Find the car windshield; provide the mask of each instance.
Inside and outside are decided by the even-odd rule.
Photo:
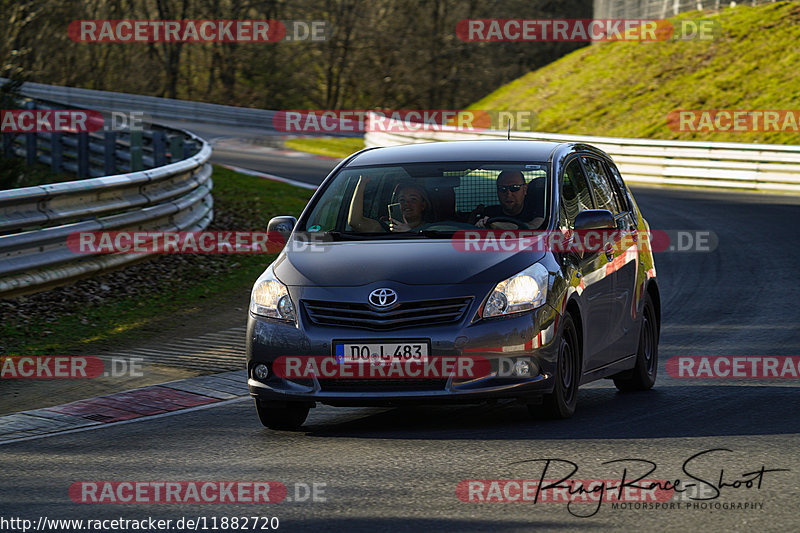
[[[479,163],[421,163],[385,166],[343,168],[317,197],[310,212],[299,224],[298,230],[352,238],[405,238],[409,236],[446,237],[459,230],[480,228],[495,229],[537,229],[545,225],[548,211],[547,199],[548,165],[544,163]]]

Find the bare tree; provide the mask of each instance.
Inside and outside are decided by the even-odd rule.
[[[0,0],[4,18],[0,20],[0,55],[3,71],[22,70],[34,81],[180,98],[200,98],[206,101],[269,108],[460,108],[476,101],[503,84],[545,64],[586,43],[463,42],[456,34],[456,24],[464,18],[591,18],[592,0],[103,0]],[[70,21],[84,19],[197,19],[238,20],[255,19],[324,20],[330,28],[324,41],[265,43],[81,43],[71,41],[66,32]]]

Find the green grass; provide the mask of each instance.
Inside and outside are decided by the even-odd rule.
[[[323,138],[298,138],[290,139],[284,142],[285,147],[296,150],[331,157],[340,158],[344,158],[365,147],[363,138],[337,137],[327,137]]]
[[[472,105],[471,109],[498,110],[531,110],[539,115],[536,131],[622,137],[787,144],[800,144],[800,132],[674,132],[667,125],[666,116],[672,110],[797,110],[800,99],[800,2],[779,2],[756,7],[742,6],[726,9],[718,14],[692,12],[670,19],[676,27],[685,19],[711,18],[721,23],[721,36],[711,41],[610,42],[591,45],[576,51],[499,89]]]
[[[210,301],[217,295],[236,290],[253,283],[257,277],[274,258],[275,254],[266,256],[251,256],[234,259],[238,266],[224,276],[209,276],[200,268],[193,266],[183,269],[183,282],[176,283],[173,279],[142,297],[130,297],[112,298],[99,305],[78,309],[58,317],[54,321],[29,323],[5,322],[0,327],[0,335],[5,341],[5,355],[37,355],[83,353],[87,345],[98,342],[106,344],[124,342],[140,336],[144,330],[155,331],[154,325],[183,316],[188,317],[199,313],[203,304]]]
[[[222,210],[227,216],[234,217],[231,223],[237,227],[229,229],[254,230],[265,230],[270,218],[280,215],[291,215],[298,216],[312,195],[313,191],[278,182],[243,174],[215,165],[213,175],[214,186],[213,191],[216,212]]]
[[[110,296],[97,305],[78,305],[73,309],[46,320],[41,317],[26,320],[21,317],[13,317],[0,323],[0,336],[3,340],[5,355],[32,355],[82,353],[88,344],[98,342],[106,344],[117,343],[138,337],[145,331],[158,331],[162,325],[183,317],[207,313],[214,303],[233,293],[247,290],[277,254],[261,255],[232,254],[211,256],[193,256],[180,264],[179,270],[165,275],[142,296]],[[265,230],[268,219],[279,214],[291,214],[298,217],[313,191],[237,173],[215,165],[213,176],[214,183],[215,221],[222,217],[224,226],[217,222],[217,229],[244,230]]]

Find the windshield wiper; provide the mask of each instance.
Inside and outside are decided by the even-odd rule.
[[[350,232],[344,232],[333,230],[325,233],[326,235],[330,235],[334,240],[358,240],[381,239],[390,238],[397,235],[402,235],[397,233],[372,233]]]
[[[362,240],[364,235],[350,232],[343,232],[335,230],[325,232],[325,235],[330,235],[335,241],[344,240]]]
[[[349,232],[345,232],[334,230],[326,232],[324,235],[329,235],[334,241],[361,240],[401,240],[417,238],[421,236],[429,238],[435,238],[452,237],[455,232],[454,230],[434,230],[424,230],[405,232],[373,233]]]
[[[422,235],[426,237],[431,238],[452,237],[456,231],[452,230],[439,230],[427,229],[425,230],[421,230],[414,233],[418,235]]]

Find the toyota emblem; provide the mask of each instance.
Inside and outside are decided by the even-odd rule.
[[[369,295],[368,300],[373,306],[384,308],[393,305],[397,300],[397,294],[394,290],[386,288],[380,288],[372,291]]]

